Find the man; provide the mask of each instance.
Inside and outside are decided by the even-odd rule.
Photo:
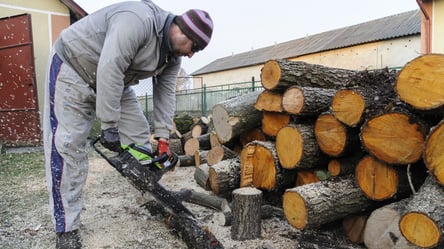
[[[211,39],[213,23],[207,12],[195,9],[189,10],[178,17],[160,8],[149,0],[113,4],[83,18],[62,32],[55,44],[49,62],[48,82],[45,91],[46,95],[44,119],[44,140],[47,182],[49,194],[50,209],[56,232],[56,248],[81,248],[79,230],[80,224],[80,215],[83,203],[83,189],[88,171],[87,140],[93,121],[94,111],[101,123],[102,134],[101,142],[106,148],[119,152],[121,144],[137,143],[151,149],[149,125],[130,85],[135,84],[141,79],[153,77],[154,123],[154,134],[158,142],[158,154],[169,153],[168,138],[172,125],[175,108],[175,87],[176,77],[180,68],[182,56],[192,57],[195,53],[205,48]]]

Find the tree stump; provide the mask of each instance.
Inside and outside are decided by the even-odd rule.
[[[424,161],[426,165],[428,170],[435,176],[439,184],[444,185],[444,142],[443,144],[444,136],[444,121],[441,121],[438,125],[431,129],[431,131],[428,136],[425,143],[425,147],[423,155]]]
[[[223,144],[238,136],[244,132],[260,126],[261,117],[261,113],[253,107],[258,95],[262,92],[256,91],[233,98],[214,105],[212,111],[213,123],[215,130],[220,142]]]
[[[431,247],[443,248],[444,244],[443,236],[444,226],[444,188],[436,180],[433,176],[429,175],[420,189],[413,197],[411,201],[407,204],[406,212],[402,215],[399,223],[399,227],[402,234],[409,242],[417,246],[425,248],[433,248]]]
[[[259,238],[261,234],[261,213],[262,193],[259,189],[248,187],[240,188],[233,191],[233,202],[232,209],[233,217],[231,229],[231,235],[232,239],[237,240],[246,240]]]

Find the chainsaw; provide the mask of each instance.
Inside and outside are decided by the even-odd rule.
[[[174,214],[178,215],[182,214],[194,217],[194,216],[171,192],[166,189],[158,182],[165,173],[175,166],[178,160],[178,156],[173,151],[171,156],[164,154],[159,157],[154,156],[150,151],[143,147],[133,144],[126,146],[122,146],[121,152],[114,156],[107,156],[105,152],[98,148],[97,143],[100,139],[100,136],[92,141],[92,146],[98,154],[102,157],[123,176],[128,179],[131,184],[137,189],[143,193],[149,192],[160,204],[168,209]]]

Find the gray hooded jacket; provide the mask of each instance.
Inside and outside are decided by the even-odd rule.
[[[120,116],[120,100],[124,87],[138,83],[138,80],[155,76],[156,80],[153,80],[154,120],[155,136],[168,138],[172,125],[175,108],[175,94],[176,78],[182,59],[169,56],[170,46],[168,37],[163,37],[169,33],[164,31],[165,24],[169,25],[174,17],[171,13],[160,8],[149,0],[142,0],[141,2],[133,1],[119,3],[106,7],[83,18],[62,32],[54,48],[63,61],[71,65],[81,77],[95,89],[97,94],[96,105],[96,114],[102,123],[102,129],[116,127]]]

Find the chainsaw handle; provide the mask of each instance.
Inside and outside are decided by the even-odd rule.
[[[116,168],[117,168],[117,167],[116,163],[103,153],[96,145],[99,140],[100,140],[100,136],[97,137],[91,141],[91,144],[95,151],[101,155],[99,156],[101,156],[111,165]]]

